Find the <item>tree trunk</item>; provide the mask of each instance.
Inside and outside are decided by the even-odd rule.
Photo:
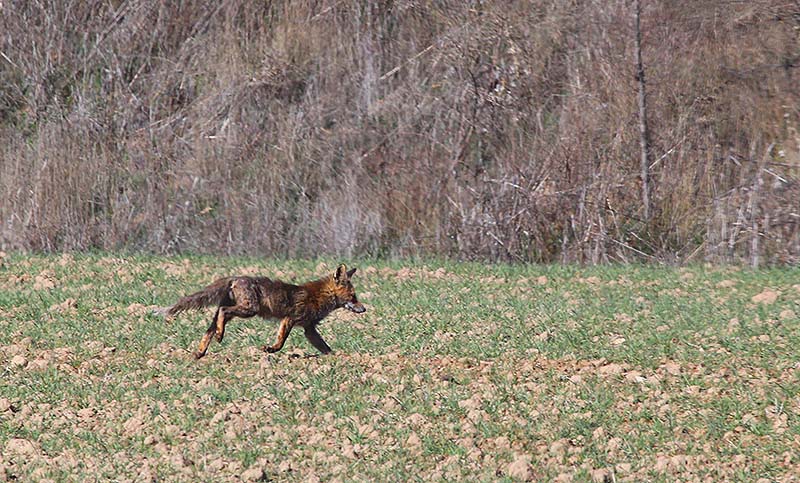
[[[645,222],[650,219],[651,210],[649,178],[650,156],[649,135],[646,111],[646,101],[645,76],[641,52],[640,5],[640,0],[634,0],[633,4],[634,10],[635,38],[636,78],[638,82],[638,93],[639,123],[641,154],[640,163],[640,174],[642,185],[642,199]]]

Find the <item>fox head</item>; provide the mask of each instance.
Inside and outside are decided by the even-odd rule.
[[[356,271],[356,267],[348,271],[345,263],[338,266],[334,276],[334,290],[337,307],[343,307],[355,313],[364,313],[366,309],[363,304],[358,301],[354,288],[351,282],[351,278]]]

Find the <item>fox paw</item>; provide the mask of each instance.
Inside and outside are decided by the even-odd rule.
[[[267,353],[274,353],[278,352],[279,349],[275,349],[274,347],[270,346],[262,346],[261,350]]]

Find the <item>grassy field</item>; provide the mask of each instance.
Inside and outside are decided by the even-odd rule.
[[[0,270],[0,481],[367,481],[498,481],[507,480],[590,481],[763,481],[800,479],[800,271],[794,269],[751,271],[728,268],[497,266],[437,262],[417,263],[347,261],[360,269],[353,281],[368,311],[360,315],[338,310],[319,327],[335,353],[319,358],[298,330],[280,353],[267,355],[257,348],[274,340],[277,324],[259,319],[233,320],[222,344],[212,343],[208,356],[198,362],[191,357],[212,312],[188,312],[167,323],[149,312],[211,282],[216,276],[257,273],[299,282],[331,273],[337,261],[279,261],[250,258],[154,257],[98,255],[6,256]]]

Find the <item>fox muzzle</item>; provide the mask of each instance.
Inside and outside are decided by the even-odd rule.
[[[343,307],[355,313],[362,313],[366,311],[366,309],[363,304],[359,302],[355,303],[350,302],[346,302]]]

